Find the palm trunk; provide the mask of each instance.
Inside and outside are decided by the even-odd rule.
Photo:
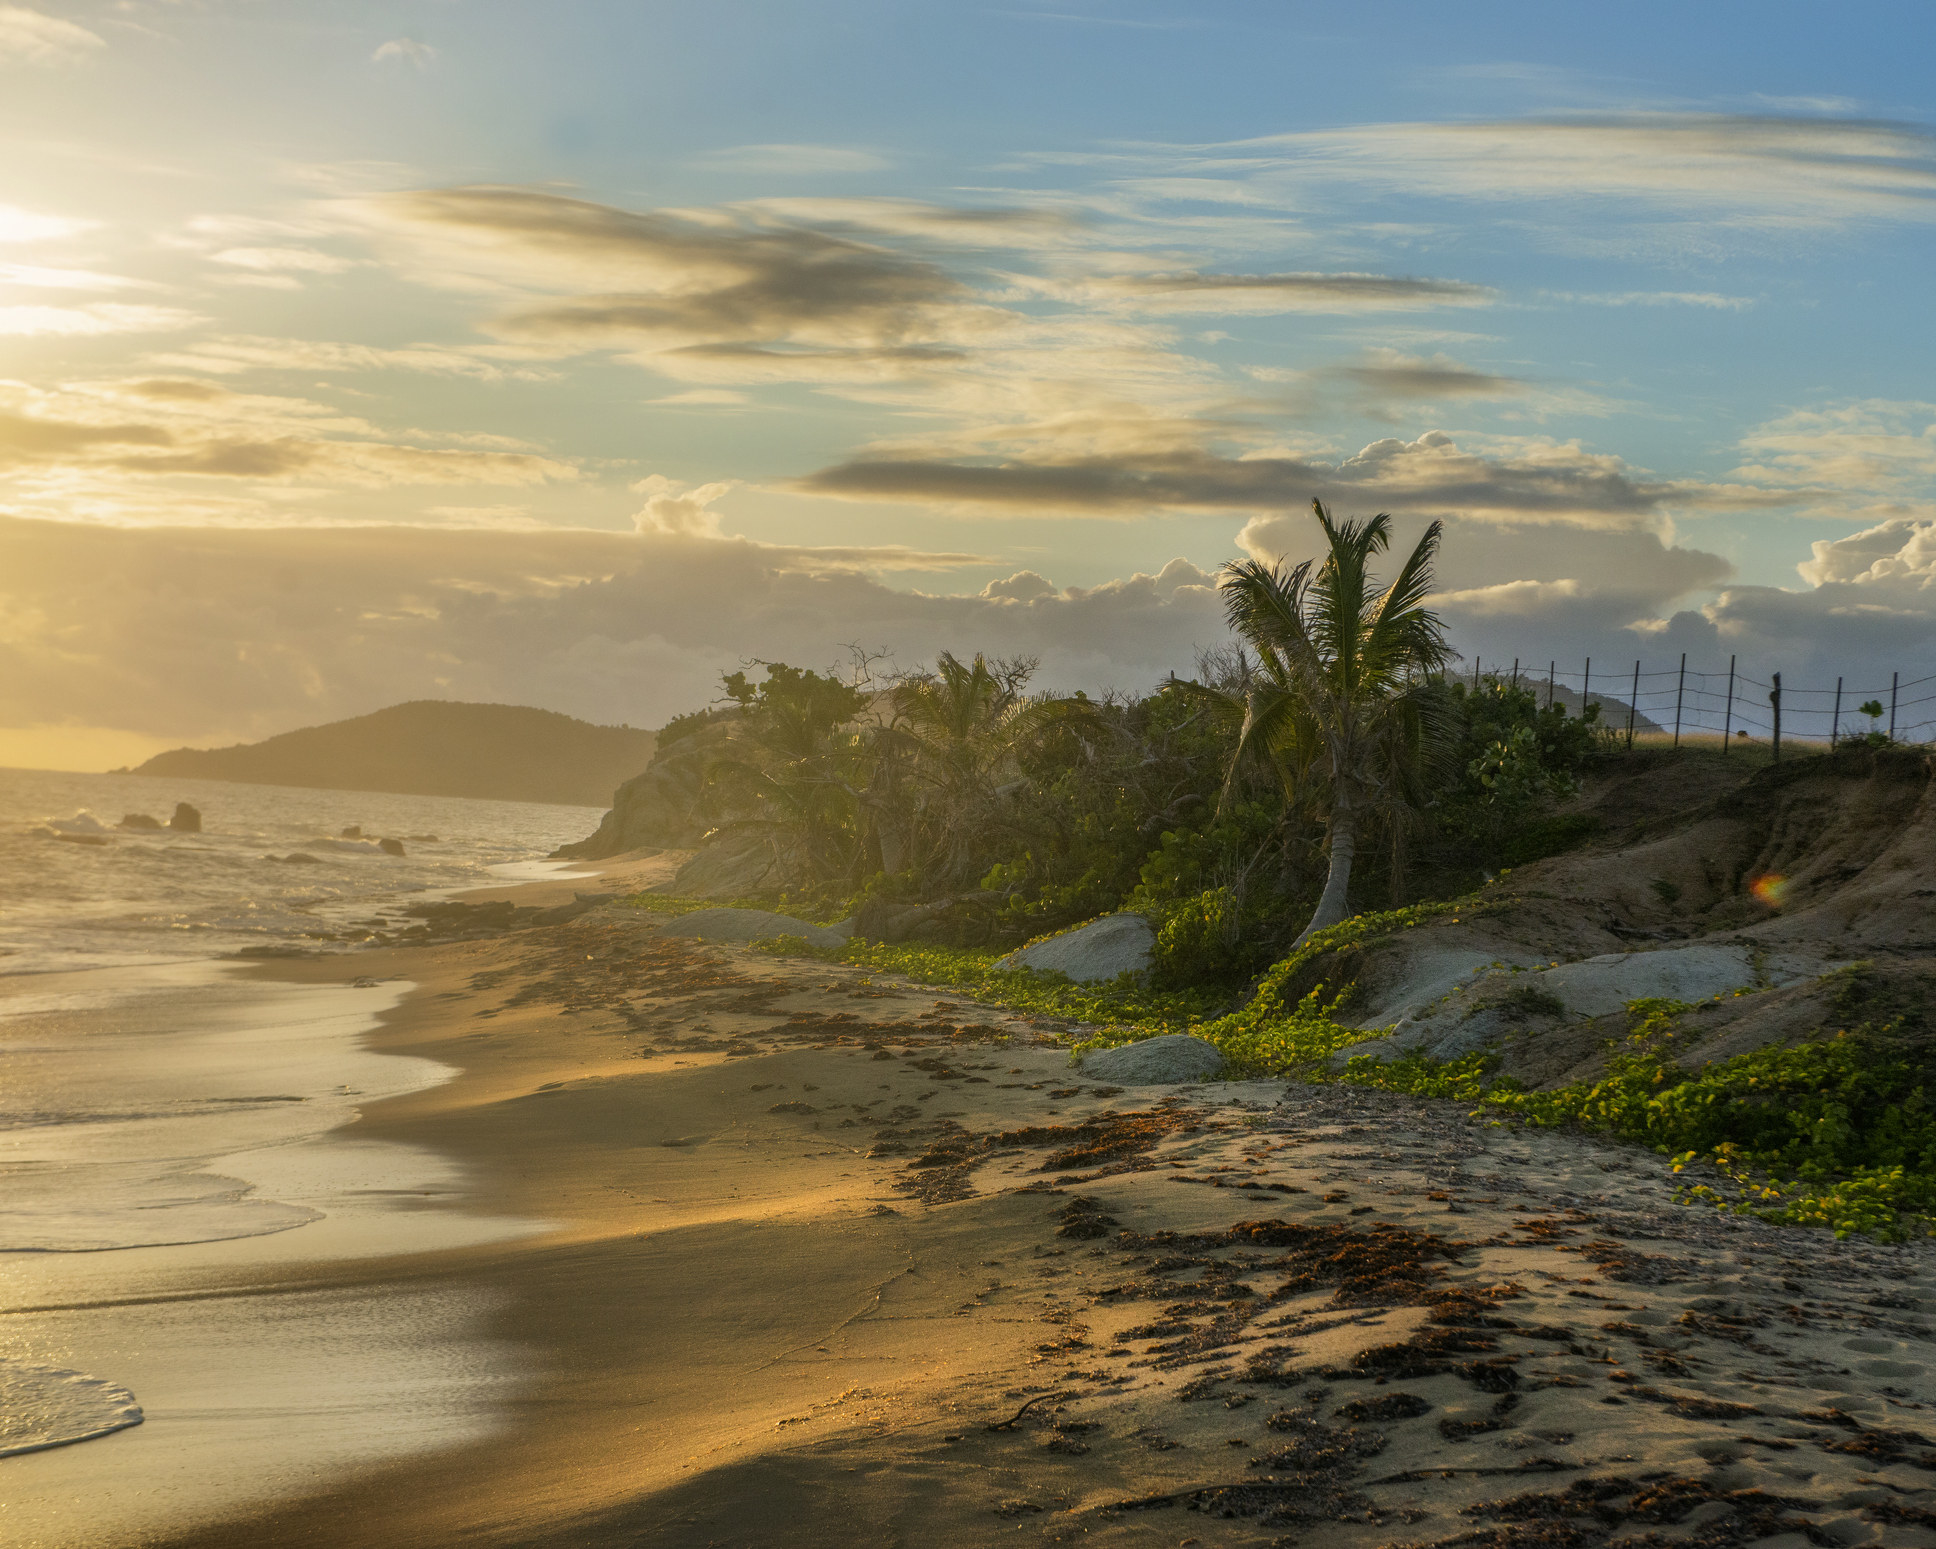
[[[1325,887],[1311,921],[1292,945],[1293,952],[1315,933],[1346,919],[1349,914],[1347,896],[1355,848],[1355,817],[1347,807],[1334,810],[1331,826],[1329,870]]]

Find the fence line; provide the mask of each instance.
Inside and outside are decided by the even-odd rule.
[[[1502,660],[1489,668],[1475,655],[1469,680],[1475,688],[1483,681],[1527,687],[1550,706],[1562,690],[1579,705],[1600,701],[1606,724],[1631,741],[1642,717],[1672,736],[1676,746],[1688,734],[1718,734],[1731,744],[1743,733],[1750,739],[1828,743],[1885,729],[1890,738],[1914,743],[1936,739],[1936,672],[1906,681],[1895,670],[1886,686],[1852,687],[1839,675],[1832,687],[1784,685],[1778,671],[1764,681],[1743,670],[1732,656],[1726,672],[1690,668],[1684,653],[1676,666],[1646,670],[1643,657],[1628,672],[1623,663],[1597,666],[1589,657],[1578,671],[1560,669],[1552,659],[1543,675],[1516,658],[1508,669]],[[1874,704],[1881,714],[1870,716],[1861,707]]]

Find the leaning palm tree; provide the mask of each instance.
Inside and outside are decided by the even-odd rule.
[[[1390,517],[1338,522],[1314,499],[1312,507],[1329,546],[1320,564],[1306,561],[1289,570],[1248,560],[1226,564],[1220,585],[1230,626],[1260,659],[1260,680],[1248,695],[1233,764],[1262,755],[1278,770],[1288,795],[1309,788],[1327,817],[1329,864],[1326,883],[1313,917],[1294,945],[1348,916],[1348,887],[1361,827],[1372,814],[1403,802],[1404,769],[1425,754],[1441,733],[1427,678],[1451,657],[1439,618],[1423,605],[1433,588],[1432,564],[1443,529],[1433,521],[1389,585],[1377,591],[1368,562],[1390,545]]]

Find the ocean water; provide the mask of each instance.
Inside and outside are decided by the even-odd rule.
[[[259,980],[233,954],[292,948],[350,953],[412,904],[472,888],[569,872],[543,856],[596,826],[598,809],[0,769],[0,1312],[0,1460],[0,1537],[58,1545],[134,1541],[138,1528],[238,1505],[270,1488],[307,1488],[326,1459],[344,1463],[479,1435],[515,1363],[475,1335],[483,1304],[435,1291],[406,1303],[382,1296],[229,1304],[174,1301],[180,1288],[249,1268],[455,1247],[542,1228],[458,1210],[466,1182],[449,1159],[411,1147],[354,1140],[344,1130],[365,1103],[440,1083],[453,1072],[434,1061],[371,1052],[364,1036],[410,987],[402,981],[302,985]],[[124,813],[167,819],[181,800],[203,813],[202,833],[121,827]],[[290,1378],[290,1341],[329,1350],[328,1374]],[[179,1307],[142,1336],[129,1319],[151,1303]],[[247,1454],[257,1466],[246,1480],[198,1459]],[[397,1385],[405,1347],[412,1373],[407,1393]],[[76,1518],[67,1503],[86,1496],[93,1511]],[[402,840],[403,856],[383,852],[381,838]]]
[[[347,951],[412,900],[544,872],[530,863],[596,828],[601,809],[151,778],[0,769],[0,975],[213,958],[245,949],[291,945]],[[182,800],[201,811],[204,831],[196,834],[122,828],[123,816],[142,813],[165,823]],[[402,841],[402,858],[378,848],[385,837]]]

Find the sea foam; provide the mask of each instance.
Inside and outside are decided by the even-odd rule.
[[[123,1387],[78,1371],[34,1365],[0,1357],[0,1457],[43,1450],[103,1436],[142,1423],[144,1416],[133,1394]]]

